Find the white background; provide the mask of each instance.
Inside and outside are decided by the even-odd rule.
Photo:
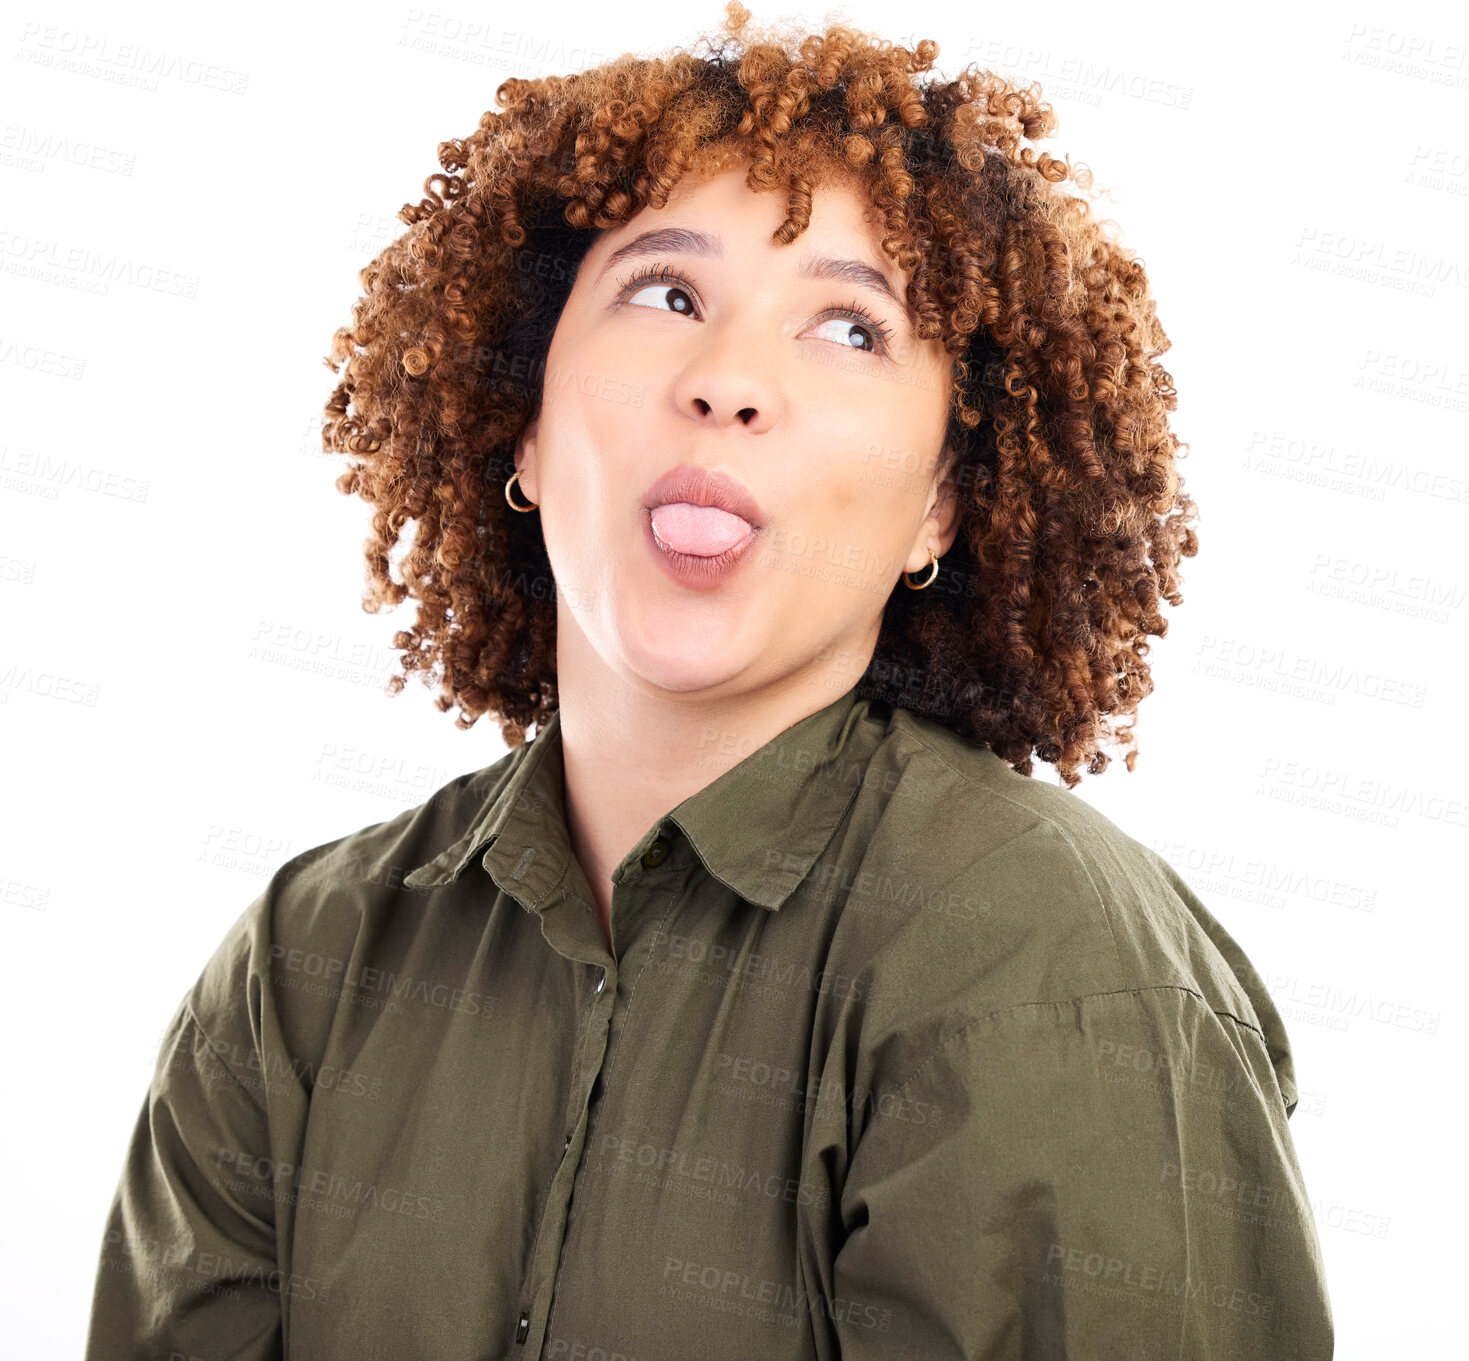
[[[15,1355],[74,1355],[81,1347],[104,1219],[167,1020],[224,932],[289,856],[416,805],[454,775],[490,764],[505,750],[491,721],[462,733],[416,681],[390,700],[391,634],[410,619],[359,610],[367,507],[332,486],[346,462],[320,452],[318,415],[335,379],[322,361],[359,292],[357,272],[398,231],[400,205],[420,198],[440,140],[470,133],[502,78],[574,71],[617,55],[686,45],[721,21],[719,5],[626,8],[593,3],[505,6],[360,3],[214,7],[34,5],[3,20],[0,54],[0,705],[5,771],[0,892],[9,968],[3,999],[8,1071],[6,1329]],[[871,3],[838,14],[899,42],[935,37],[945,76],[972,62],[1039,80],[1061,119],[1045,149],[1086,162],[1113,196],[1106,210],[1147,266],[1171,349],[1184,484],[1200,505],[1201,555],[1183,563],[1185,600],[1151,654],[1157,691],[1142,704],[1136,772],[1115,763],[1077,791],[1175,864],[1254,959],[1286,1017],[1303,1098],[1291,1124],[1328,1268],[1341,1359],[1448,1355],[1463,1187],[1463,858],[1469,802],[1461,777],[1469,496],[1464,453],[1469,424],[1469,19],[1413,5],[1356,5],[1313,19],[1278,4],[1211,9],[1050,4],[1043,7],[909,6],[911,32]]]

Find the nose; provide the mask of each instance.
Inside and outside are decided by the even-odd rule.
[[[704,398],[695,397],[694,402],[695,406],[706,419],[718,420],[714,415],[714,406]],[[744,407],[735,413],[735,418],[748,425],[757,418],[759,413],[755,407]]]
[[[692,344],[675,385],[674,397],[680,410],[697,422],[721,427],[737,423],[756,433],[769,428],[779,418],[783,397],[768,340],[757,339],[751,326],[705,322],[705,332]]]

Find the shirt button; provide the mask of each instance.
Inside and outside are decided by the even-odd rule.
[[[528,1314],[522,1310],[519,1316],[515,1339],[516,1343],[523,1343],[528,1335]]]
[[[664,837],[658,837],[641,858],[641,862],[645,867],[652,868],[656,867],[666,860],[670,852],[670,844]]]
[[[563,1152],[569,1151],[570,1138],[569,1134],[565,1136],[563,1148]]]
[[[603,991],[606,981],[606,971],[604,970],[596,985],[595,991],[598,995]]]

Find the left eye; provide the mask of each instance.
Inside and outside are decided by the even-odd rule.
[[[850,336],[839,338],[835,336],[825,337],[850,348],[864,350],[868,352],[875,352],[877,347],[872,327],[862,322],[842,317],[832,317],[818,323],[818,328],[830,326],[855,327],[859,333],[866,333],[867,345],[855,344]]]
[[[691,315],[693,310],[690,296],[684,289],[671,285],[660,283],[639,288],[626,299],[630,303],[645,293],[651,293],[663,296],[664,300],[675,296],[683,300],[684,305],[671,307],[675,312]]]

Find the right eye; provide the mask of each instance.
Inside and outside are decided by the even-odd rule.
[[[689,282],[664,265],[656,268],[644,268],[620,283],[619,298],[625,302],[630,302],[636,297],[644,293],[660,294],[665,302],[671,295],[683,296],[688,306],[673,304],[667,309],[684,315],[692,315],[692,294],[685,286]]]

